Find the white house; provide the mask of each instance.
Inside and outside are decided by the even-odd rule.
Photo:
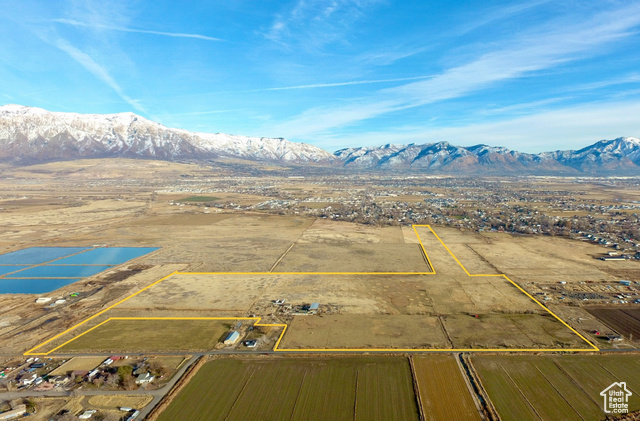
[[[137,376],[136,383],[141,385],[146,384],[154,380],[154,376],[152,375],[148,372],[144,373],[146,374],[141,374]]]

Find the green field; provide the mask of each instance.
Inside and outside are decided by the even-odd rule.
[[[250,358],[219,358],[205,364],[159,417],[159,421],[182,420],[186,421],[225,420],[381,420],[400,420],[405,421],[420,420],[408,360],[402,357],[329,357],[304,358],[272,358],[268,359]]]
[[[640,360],[634,355],[617,355],[585,356],[568,355],[564,356],[472,356],[472,362],[480,377],[483,385],[502,420],[602,420],[606,415],[603,410],[603,397],[598,394],[613,382],[624,381],[633,394],[629,402],[631,412],[640,409],[640,399],[637,392],[640,391]]]
[[[177,202],[211,202],[220,200],[220,198],[219,197],[211,196],[193,196],[182,199],[181,199]]]
[[[108,321],[65,345],[56,351],[61,352],[147,352],[209,350],[214,349],[215,345],[222,341],[229,330],[234,321],[204,320],[115,320]]]

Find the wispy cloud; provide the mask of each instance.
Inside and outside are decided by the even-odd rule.
[[[581,85],[572,88],[572,90],[594,90],[603,88],[611,86],[634,83],[640,82],[640,73],[632,73],[622,77],[600,81]]]
[[[208,41],[222,41],[222,39],[200,34],[187,33],[171,32],[138,29],[126,27],[92,23],[87,23],[76,20],[68,19],[53,19],[52,22],[54,22],[77,27],[83,27],[99,29],[103,29],[124,32],[149,34],[172,37],[183,38],[190,38]]]
[[[146,109],[141,105],[139,101],[128,96],[125,93],[121,87],[109,73],[106,69],[97,63],[91,56],[70,44],[69,42],[61,38],[57,38],[51,42],[53,45],[67,54],[74,60],[101,81],[114,90],[117,95],[123,100],[129,104],[135,109],[143,113],[147,113]]]
[[[466,64],[451,68],[432,78],[378,91],[368,97],[354,98],[350,105],[337,107],[319,107],[307,110],[273,129],[288,137],[304,136],[320,133],[330,129],[352,124],[392,112],[470,95],[484,89],[519,78],[533,76],[536,72],[553,68],[561,64],[603,52],[603,46],[631,35],[640,23],[640,4],[635,4],[606,13],[601,13],[592,19],[577,23],[561,25],[557,22],[549,22],[545,27],[523,33],[508,42],[507,46],[486,53]]]
[[[488,115],[511,114],[526,112],[533,110],[540,109],[540,108],[551,104],[555,104],[564,101],[572,99],[572,97],[558,97],[554,98],[549,98],[542,100],[523,103],[516,104],[500,107],[486,109],[481,111],[480,114]]]
[[[464,25],[453,31],[452,33],[456,35],[460,35],[468,33],[485,26],[498,21],[507,19],[530,10],[537,7],[551,2],[553,0],[532,0],[534,1],[518,2],[517,4],[509,6],[496,6],[479,16],[476,16],[472,22],[468,22]]]
[[[368,80],[352,81],[344,82],[326,83],[316,84],[300,85],[284,87],[277,87],[260,89],[255,91],[274,91],[285,90],[308,89],[343,86],[369,84],[386,83],[402,81],[425,79],[433,76],[416,76],[414,77],[410,77],[387,79]]]
[[[411,57],[424,52],[430,49],[429,45],[420,47],[408,48],[404,49],[394,48],[362,54],[356,58],[356,61],[362,63],[383,66],[389,65],[406,58]]]
[[[292,40],[305,48],[317,47],[342,39],[345,32],[353,22],[363,15],[367,7],[379,2],[379,0],[298,0],[293,6],[283,12],[276,15],[268,29],[263,33],[264,37],[272,41],[285,45]]]

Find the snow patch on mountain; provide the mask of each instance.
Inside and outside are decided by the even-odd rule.
[[[104,115],[51,112],[38,108],[15,105],[0,106],[0,160],[43,160],[114,156],[155,158],[160,159],[206,159],[222,157],[232,157],[262,161],[274,161],[288,163],[331,163],[336,159],[332,154],[312,145],[292,142],[279,138],[262,138],[223,134],[196,133],[185,130],[169,128],[132,113],[108,114]]]

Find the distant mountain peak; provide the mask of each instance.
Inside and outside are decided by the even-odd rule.
[[[285,164],[341,165],[353,169],[404,170],[450,173],[462,175],[484,174],[505,175],[537,174],[596,175],[620,174],[627,175],[640,175],[640,139],[633,137],[622,137],[611,140],[601,140],[582,149],[547,152],[536,154],[523,153],[499,146],[480,144],[466,147],[456,146],[444,141],[425,144],[410,143],[402,145],[389,143],[379,146],[343,148],[333,154],[309,144],[291,142],[283,138],[252,137],[219,133],[199,133],[167,127],[130,112],[111,114],[87,114],[52,112],[39,108],[9,104],[0,106],[0,161],[24,163],[85,158],[121,157],[173,160],[206,160],[222,158],[236,158]]]
[[[167,127],[130,112],[111,114],[87,114],[52,112],[38,108],[12,104],[0,106],[0,160],[19,162],[33,162],[65,159],[111,157],[136,157],[173,160],[188,159],[209,159],[227,157],[286,163],[313,163],[328,164],[336,160],[332,154],[312,145],[290,142],[282,138],[262,138],[223,134],[197,133]]]
[[[640,174],[640,140],[631,136],[612,140],[603,140],[577,151],[560,151],[531,154],[514,151],[504,147],[482,144],[466,147],[454,146],[445,141],[426,144],[414,144],[398,146],[396,150],[391,151],[387,144],[383,147],[351,148],[336,151],[335,155],[347,166],[370,169],[381,168],[428,170],[461,174],[577,174],[581,173],[596,174]]]

